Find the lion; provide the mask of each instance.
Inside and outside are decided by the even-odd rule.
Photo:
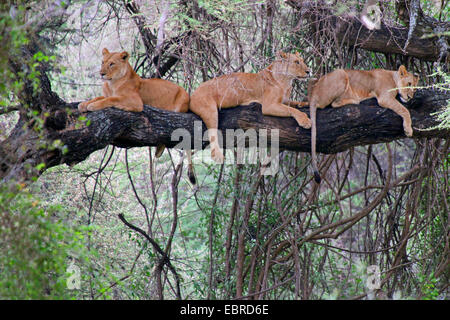
[[[156,78],[148,79],[142,79],[133,69],[128,61],[129,57],[128,52],[110,52],[106,47],[102,51],[103,58],[100,71],[100,75],[103,81],[103,96],[97,97],[91,100],[83,102],[78,105],[78,109],[82,112],[99,110],[110,107],[115,107],[126,111],[135,112],[142,112],[144,104],[152,106],[161,109],[178,112],[187,112],[189,108],[189,102],[190,98],[186,90],[176,84],[166,80]],[[191,159],[191,152],[189,149],[186,153],[188,160],[188,177],[194,185],[195,181]],[[166,147],[163,145],[157,145],[156,157],[160,157]]]
[[[139,77],[128,62],[129,55],[126,51],[122,52],[110,52],[105,47],[102,52],[103,59],[100,71],[101,78],[104,80],[103,87],[103,92],[104,96],[97,97],[91,100],[79,104],[78,109],[83,112],[88,111],[95,111],[110,107],[115,107],[126,111],[137,112],[142,112],[144,103],[165,110],[180,112],[187,112],[189,107],[189,94],[181,87],[169,81],[161,79],[143,79]]]
[[[308,99],[310,107],[310,115],[312,124],[311,131],[311,144],[312,164],[314,171],[314,178],[318,184],[321,180],[317,165],[316,144],[316,109],[325,107],[331,104],[332,107],[339,107],[349,104],[358,104],[363,100],[375,97],[381,107],[393,110],[393,111],[403,118],[403,126],[406,136],[411,137],[413,133],[410,114],[408,110],[399,102],[396,99],[398,93],[401,102],[406,103],[413,98],[419,79],[418,76],[408,73],[404,65],[401,65],[397,71],[392,71],[383,69],[365,70],[350,70],[338,69],[324,76],[310,84],[308,91]]]
[[[312,126],[308,115],[290,106],[304,106],[304,102],[293,101],[289,100],[292,88],[293,79],[306,78],[311,72],[298,53],[293,54],[280,51],[277,55],[275,61],[266,68],[257,73],[233,73],[214,78],[203,83],[192,93],[190,103],[190,110],[199,116],[205,123],[208,129],[209,139],[211,150],[211,156],[217,163],[223,163],[224,157],[219,145],[217,132],[218,124],[218,109],[232,107],[257,102],[262,105],[262,114],[281,117],[293,117],[301,127],[308,129]]]

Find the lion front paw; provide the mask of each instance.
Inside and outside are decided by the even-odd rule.
[[[220,149],[218,148],[215,148],[211,149],[211,156],[214,161],[219,164],[222,164],[224,161],[224,156]]]
[[[88,103],[86,102],[81,102],[83,103],[79,103],[78,106],[78,110],[81,112],[87,112],[87,107]]]
[[[89,111],[95,111],[98,109],[97,105],[98,106],[97,102],[95,102],[88,104],[86,107],[86,109]]]
[[[302,124],[302,127],[306,129],[310,129],[311,127],[311,120],[308,118],[304,119],[304,120]]]
[[[311,127],[311,120],[306,116],[300,118],[296,118],[297,121],[300,126],[306,129],[310,129]]]
[[[408,137],[412,137],[413,135],[413,131],[412,127],[408,126],[410,127],[405,126],[404,129],[405,135]]]
[[[311,127],[311,121],[306,114],[303,113],[299,111],[297,111],[297,112],[293,114],[293,116],[299,125],[300,126],[306,129],[310,129]]]

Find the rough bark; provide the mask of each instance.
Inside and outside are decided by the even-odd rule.
[[[410,33],[408,28],[404,27],[400,28],[381,24],[381,28],[377,30],[369,30],[363,26],[357,17],[349,15],[337,16],[333,14],[333,8],[314,1],[288,0],[287,4],[301,12],[304,17],[312,22],[317,21],[333,30],[337,41],[352,46],[375,52],[390,54],[399,54],[414,57],[426,61],[436,61],[445,59],[448,56],[449,46],[444,46],[445,53],[440,52],[444,41],[446,44],[449,37],[437,37],[422,39],[419,32]],[[436,28],[441,28],[450,24],[444,23],[438,24],[436,21]],[[431,34],[435,28],[430,30]]]
[[[83,161],[92,153],[109,145],[126,148],[148,146],[155,146],[162,143],[170,148],[175,146],[180,142],[170,139],[174,130],[184,128],[194,136],[194,121],[201,121],[194,113],[176,113],[145,106],[143,112],[133,113],[112,108],[85,114],[91,125],[87,125],[77,119],[80,115],[76,108],[77,102],[53,106],[50,116],[45,121],[44,137],[33,130],[29,130],[24,121],[20,120],[8,139],[0,143],[0,178],[3,182],[11,180],[26,181],[38,175],[48,168],[65,163],[71,165]],[[379,143],[404,138],[402,119],[390,110],[382,108],[377,104],[376,99],[369,99],[358,105],[349,105],[335,109],[330,107],[317,111],[317,126],[318,130],[317,145],[318,152],[330,154],[340,152],[355,146]],[[299,127],[293,118],[262,116],[260,104],[254,103],[250,105],[221,110],[219,116],[220,129],[257,129],[279,129],[279,149],[306,152],[310,152],[310,131]],[[411,113],[415,138],[435,137],[449,139],[450,130],[423,130],[438,124],[432,114],[447,105],[450,93],[423,90],[416,93],[415,97],[407,106]],[[67,147],[67,152],[62,152],[61,148],[40,148],[44,141],[51,142],[59,139]],[[40,163],[44,163],[46,167],[35,169]],[[207,146],[207,140],[201,144],[202,149]],[[309,113],[307,106],[302,111]],[[204,124],[202,130],[206,130]]]
[[[408,39],[408,28],[402,28],[388,27],[382,23],[380,29],[371,31],[363,27],[357,19],[341,20],[334,17],[330,17],[333,21],[333,23],[336,28],[335,30],[338,41],[347,43],[349,45],[375,52],[379,52],[389,54],[401,54],[407,56],[411,56],[426,61],[437,61],[440,56],[439,45],[432,39],[422,39],[415,35],[411,35],[408,45],[404,51],[404,47]]]

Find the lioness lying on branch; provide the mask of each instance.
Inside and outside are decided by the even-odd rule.
[[[332,107],[339,107],[349,104],[358,104],[363,100],[376,96],[379,106],[392,110],[403,118],[403,125],[406,136],[411,137],[413,133],[411,125],[411,119],[409,111],[399,102],[395,99],[398,93],[402,102],[408,102],[414,95],[419,78],[408,72],[403,65],[396,71],[392,71],[381,69],[377,69],[368,71],[360,70],[348,70],[338,69],[320,78],[318,81],[311,83],[308,89],[308,99],[310,106],[310,114],[312,123],[311,142],[312,163],[316,182],[320,183],[321,179],[317,165],[316,146],[316,109],[325,107],[331,104]]]
[[[190,102],[190,110],[200,116],[207,126],[208,130],[212,158],[217,162],[222,163],[224,156],[219,147],[217,130],[218,126],[218,109],[232,107],[257,102],[262,105],[262,114],[281,117],[294,117],[299,125],[307,129],[311,127],[311,123],[306,114],[289,105],[301,105],[305,103],[289,100],[292,88],[292,81],[296,78],[305,78],[310,74],[310,70],[298,53],[294,54],[279,52],[274,62],[265,69],[257,73],[234,73],[218,77],[202,83],[192,94]]]
[[[103,96],[97,97],[93,99],[79,104],[78,109],[82,112],[99,110],[110,107],[115,107],[126,111],[137,112],[142,112],[144,104],[166,110],[178,112],[187,112],[189,107],[189,94],[181,87],[169,81],[155,78],[151,79],[143,79],[136,73],[128,62],[129,56],[128,52],[110,52],[105,47],[102,52],[103,60],[101,65],[100,74],[103,81]],[[186,154],[188,161],[188,175],[191,182],[195,185],[195,179],[193,171],[190,150],[186,150]],[[162,144],[157,146],[156,157],[159,157],[163,152],[165,148]]]
[[[319,183],[321,179],[317,165],[316,146],[316,109],[328,106],[339,107],[348,104],[358,104],[365,99],[376,97],[380,106],[390,109],[402,117],[405,134],[410,137],[413,133],[409,111],[396,99],[398,94],[402,102],[408,102],[414,95],[419,77],[410,74],[403,65],[396,71],[377,69],[368,71],[338,69],[309,84],[308,92],[311,121],[306,114],[290,106],[303,106],[309,103],[289,100],[294,79],[306,78],[311,72],[298,53],[294,54],[279,52],[274,62],[258,73],[234,73],[215,78],[203,83],[195,90],[190,99],[188,93],[181,87],[168,81],[160,79],[141,79],[134,71],[128,61],[128,52],[110,52],[105,48],[103,52],[103,60],[100,73],[103,80],[103,96],[78,104],[79,111],[93,111],[113,106],[128,111],[139,112],[143,110],[143,103],[159,108],[172,111],[183,112],[190,110],[200,116],[207,126],[212,158],[221,164],[225,158],[219,147],[218,134],[218,109],[257,102],[262,105],[262,114],[281,117],[293,117],[301,127],[308,128],[312,127],[311,138],[312,161],[315,179]],[[194,181],[190,150],[187,154],[189,165],[189,178]],[[161,144],[156,152],[158,157],[165,148]]]

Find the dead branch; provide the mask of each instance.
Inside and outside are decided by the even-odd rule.
[[[334,33],[337,40],[341,43],[371,51],[389,54],[399,54],[414,57],[426,61],[445,61],[446,56],[448,56],[449,47],[444,37],[422,38],[420,32],[414,32],[407,28],[399,28],[382,24],[379,30],[369,30],[363,26],[357,17],[349,15],[335,16],[331,7],[319,4],[315,2],[296,0],[288,0],[287,4],[303,13],[303,16],[310,21],[320,21],[321,24],[330,26]],[[417,19],[411,22],[411,26],[415,31],[420,30],[425,30],[419,26],[416,28],[415,24],[422,25],[421,21],[427,21],[429,25],[431,22],[421,12],[411,15]],[[443,29],[443,25],[447,26],[449,25],[436,22],[429,28],[431,33]],[[404,18],[409,20],[409,15]]]

